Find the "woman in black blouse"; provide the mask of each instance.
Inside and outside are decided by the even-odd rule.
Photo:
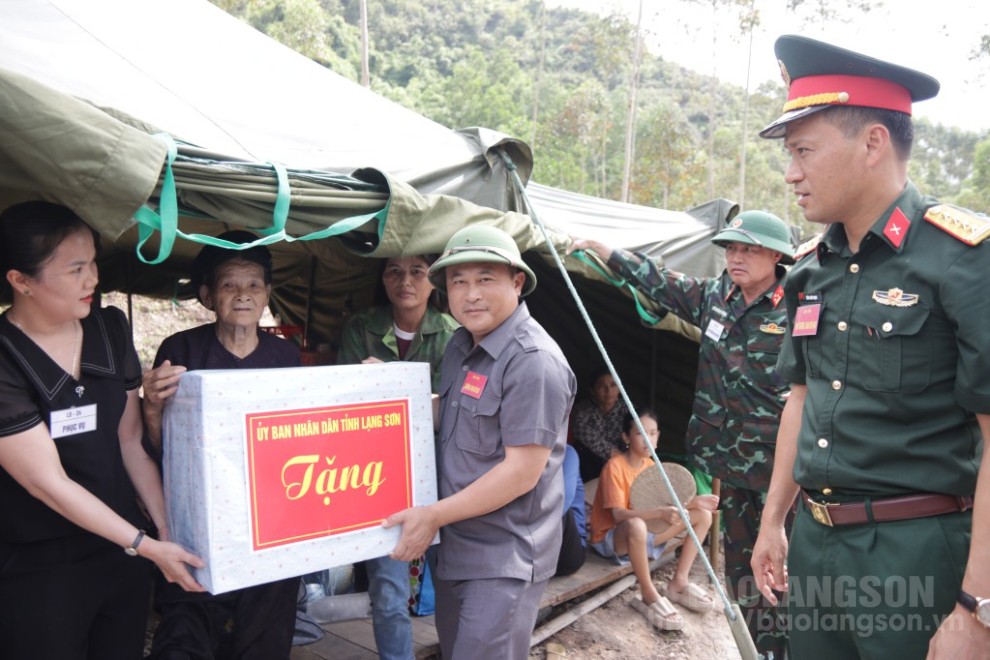
[[[162,486],[155,463],[143,452],[141,412],[138,393],[142,375],[124,315],[116,308],[92,308],[97,283],[96,234],[68,208],[45,202],[26,202],[0,213],[0,269],[12,305],[0,319],[0,653],[10,658],[128,660],[142,656],[151,582],[151,559],[169,580],[189,590],[202,590],[185,565],[203,566],[201,560],[167,539]],[[155,527],[160,541],[144,534]],[[151,520],[138,507],[139,496]]]

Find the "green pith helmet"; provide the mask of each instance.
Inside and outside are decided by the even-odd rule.
[[[439,289],[446,290],[446,278],[444,270],[447,266],[466,263],[490,262],[507,264],[523,271],[527,277],[520,296],[526,296],[536,288],[536,277],[528,265],[523,261],[518,247],[512,237],[502,230],[490,225],[470,225],[459,230],[450,237],[441,256],[431,266],[429,272],[430,281]]]
[[[734,242],[760,246],[781,253],[781,264],[794,264],[794,249],[791,243],[790,233],[785,223],[778,217],[766,211],[746,211],[736,216],[726,228],[722,230],[712,238],[711,242],[722,247]]]

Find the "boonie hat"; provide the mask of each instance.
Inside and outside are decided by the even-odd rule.
[[[494,226],[478,224],[465,227],[454,233],[449,239],[441,256],[431,266],[429,272],[430,281],[439,289],[446,290],[446,278],[443,270],[448,266],[459,264],[482,262],[503,263],[522,270],[527,276],[520,296],[526,296],[535,289],[537,281],[532,269],[522,260],[518,246],[509,234]]]
[[[840,106],[854,106],[878,108],[903,112],[910,115],[912,102],[928,99],[937,95],[940,85],[936,79],[926,74],[812,39],[795,35],[783,35],[776,40],[774,49],[788,93],[782,115],[759,133],[762,138],[784,138],[785,124],[829,107]]]
[[[739,214],[722,230],[711,239],[712,243],[721,247],[725,247],[730,243],[741,243],[760,246],[779,252],[782,256],[780,260],[781,264],[794,264],[794,248],[791,242],[791,235],[785,223],[775,215],[766,211],[758,210],[751,210]]]

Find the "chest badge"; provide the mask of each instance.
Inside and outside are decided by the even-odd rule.
[[[761,332],[774,335],[781,335],[785,333],[785,328],[773,322],[765,324],[761,324],[759,328]]]
[[[796,311],[792,332],[792,336],[796,337],[807,336],[813,336],[817,334],[819,322],[822,310],[821,302],[816,304],[800,305]]]
[[[480,399],[485,387],[487,380],[487,376],[471,371],[469,371],[466,376],[460,392],[476,399]]]
[[[906,293],[899,288],[894,287],[886,291],[875,290],[872,294],[872,300],[883,305],[898,307],[907,307],[915,305],[919,302],[919,295]]]

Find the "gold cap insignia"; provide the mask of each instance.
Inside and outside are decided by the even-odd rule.
[[[874,290],[871,297],[874,301],[884,305],[896,307],[907,307],[915,305],[919,302],[919,294],[909,294],[900,289],[895,287],[885,291]]]
[[[759,326],[760,331],[769,334],[777,335],[781,335],[785,333],[785,328],[775,323],[767,323]]]
[[[789,87],[791,83],[791,78],[788,72],[785,64],[782,60],[778,59],[778,63],[782,79],[786,87]]]
[[[929,222],[963,242],[972,246],[979,244],[990,235],[990,217],[972,212],[961,208],[944,204],[939,204],[928,209],[924,217]]]

